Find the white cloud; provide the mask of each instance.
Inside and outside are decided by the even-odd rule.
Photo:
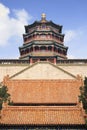
[[[72,30],[69,30],[65,31],[65,43],[67,43],[74,39],[74,37],[75,39],[77,35],[76,31]]]
[[[20,10],[18,10],[14,9],[13,11],[15,15],[16,18],[20,21],[24,23],[26,23],[26,21],[30,20],[31,16],[29,16],[29,15],[24,9]]]
[[[7,45],[9,41],[10,41],[13,36],[15,40],[16,37],[22,37],[22,35],[24,32],[24,25],[27,25],[28,24],[30,19],[31,19],[31,18],[30,14],[29,16],[25,9],[17,10],[15,9],[11,11],[10,9],[1,3],[0,4],[0,46],[2,46]]]
[[[86,38],[87,30],[87,26],[83,26],[81,27],[77,28],[79,29],[71,30],[66,30],[65,33],[65,45],[67,45],[69,47],[68,52],[68,58],[72,59],[72,58],[76,59],[74,58],[87,58],[87,48],[86,50],[87,46],[87,36]]]

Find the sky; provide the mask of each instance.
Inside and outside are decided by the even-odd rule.
[[[23,42],[23,34],[25,33],[24,26],[32,23],[37,20],[39,21],[41,18],[41,14],[44,13],[46,14],[46,18],[48,21],[51,20],[56,24],[63,25],[63,28],[62,33],[65,34],[65,38],[64,43],[65,46],[68,46],[68,58],[80,59],[87,59],[87,0],[0,0],[0,59],[12,59],[19,58],[19,47],[22,46]]]

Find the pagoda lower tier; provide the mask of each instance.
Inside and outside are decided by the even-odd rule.
[[[50,42],[46,41],[47,42],[43,41],[36,41],[38,42],[34,41],[30,43],[29,42],[26,46],[25,43],[22,47],[18,48],[20,49],[20,59],[24,60],[25,59],[29,59],[29,57],[32,57],[33,59],[33,56],[37,56],[39,58],[37,59],[41,59],[39,57],[43,56],[42,57],[42,59],[44,55],[44,59],[46,56],[49,56],[50,59],[50,55],[52,58],[52,56],[56,56],[58,60],[59,59],[67,59],[66,54],[67,56],[67,50],[68,48],[64,46],[57,43],[55,43],[51,41]]]

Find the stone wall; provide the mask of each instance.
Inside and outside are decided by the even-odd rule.
[[[25,66],[18,64],[20,65],[13,64],[15,65],[11,65],[7,64],[5,65],[0,65],[0,82],[3,81],[4,76],[8,75],[11,76],[25,68],[26,68],[26,65],[23,65]]]
[[[75,65],[74,64],[68,64],[66,65],[66,64],[62,64],[62,65],[61,64],[57,64],[58,67],[60,67],[61,69],[64,70],[64,71],[60,71],[60,69],[53,68],[52,66],[46,65],[43,67],[42,63],[41,65],[36,66],[36,67],[32,68],[31,69],[28,69],[28,72],[27,73],[29,74],[25,78],[27,79],[35,79],[36,78],[36,79],[73,79],[73,77],[69,75],[69,74],[71,74],[75,76],[79,75],[82,76],[83,80],[85,76],[87,76],[87,64],[84,64],[82,65],[82,64],[75,64]],[[23,66],[22,64],[18,64],[17,66],[16,64],[10,65],[9,64],[6,64],[6,65],[4,64],[4,65],[0,65],[0,82],[3,81],[4,76],[9,75],[9,76],[12,76],[20,72],[21,71],[28,67],[28,66],[31,66],[29,64],[26,65],[25,63]],[[17,77],[14,77],[15,80],[17,78],[21,79],[22,78],[22,75],[18,75],[18,76],[16,75]],[[68,72],[69,74],[66,74],[64,71]],[[38,71],[38,73],[37,72]],[[35,71],[36,71],[36,72]],[[25,72],[24,72],[25,73]],[[29,72],[29,73],[28,72]],[[38,75],[37,75],[38,74]],[[20,77],[21,76],[21,77]],[[23,78],[24,78],[24,77]]]

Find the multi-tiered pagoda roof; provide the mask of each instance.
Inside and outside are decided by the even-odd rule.
[[[23,35],[23,39],[24,41],[23,46],[19,47],[20,53],[20,59],[28,59],[32,62],[41,61],[48,61],[48,60],[52,62],[56,62],[56,60],[61,59],[67,59],[67,51],[68,47],[64,46],[64,34],[62,34],[62,26],[56,24],[51,21],[47,21],[46,19],[46,15],[44,14],[43,13],[40,21],[35,21],[33,24],[25,26],[25,34]]]

